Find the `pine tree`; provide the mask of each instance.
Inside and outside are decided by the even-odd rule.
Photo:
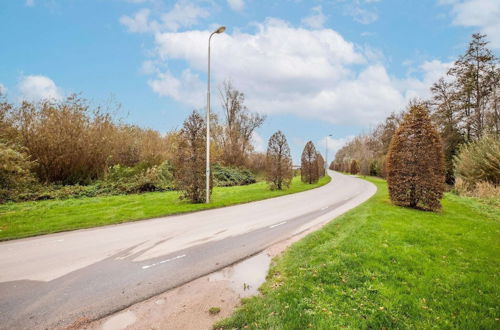
[[[472,40],[464,55],[460,56],[453,66],[447,73],[454,78],[454,96],[453,101],[458,103],[458,115],[464,127],[464,134],[467,141],[479,139],[488,129],[494,129],[498,131],[500,117],[498,112],[497,105],[493,106],[499,86],[500,72],[498,68],[498,59],[491,50],[487,48],[488,42],[485,35],[478,33],[472,35]],[[486,119],[490,119],[489,123]]]
[[[267,180],[272,190],[282,190],[290,186],[293,176],[292,159],[291,161],[290,149],[285,136],[281,131],[277,131],[269,139],[266,157],[266,168]]]
[[[438,133],[431,122],[427,108],[421,104],[413,104],[404,118],[400,126],[392,138],[387,157],[387,175],[390,197],[392,202],[397,205],[428,210],[436,210],[441,207],[440,202],[444,189],[444,158],[441,141]]]
[[[302,182],[310,184],[316,183],[319,178],[318,158],[318,154],[314,145],[311,140],[305,144],[301,159],[301,178]]]

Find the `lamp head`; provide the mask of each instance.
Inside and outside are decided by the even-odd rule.
[[[226,28],[225,26],[223,26],[219,27],[216,31],[215,29],[214,33],[218,33],[219,34],[224,32]]]

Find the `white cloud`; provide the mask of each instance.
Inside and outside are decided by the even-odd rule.
[[[120,23],[126,26],[130,32],[146,32],[154,30],[154,26],[149,21],[150,10],[145,8],[136,12],[133,17],[123,16],[119,19]]]
[[[261,135],[255,131],[252,133],[251,142],[254,147],[254,150],[257,152],[265,152],[267,147],[266,144],[266,142]]]
[[[162,96],[167,96],[172,98],[177,101],[187,104],[197,108],[204,108],[206,101],[206,86],[202,83],[197,74],[193,73],[190,69],[185,69],[179,78],[177,78],[168,72],[161,72],[157,74],[156,78],[149,80],[149,84],[153,91]]]
[[[362,24],[369,24],[375,22],[378,18],[378,14],[374,12],[370,11],[359,6],[353,6],[346,9],[346,13],[351,16],[354,20],[355,21]]]
[[[185,0],[180,0],[167,12],[157,14],[155,18],[152,18],[153,14],[150,9],[144,8],[139,10],[132,16],[123,16],[119,18],[120,23],[126,26],[130,32],[151,32],[172,31],[176,31],[183,27],[187,27],[192,26],[198,23],[199,19],[208,17],[210,14],[208,10]]]
[[[31,75],[27,76],[23,76],[19,82],[18,87],[20,94],[21,99],[32,101],[38,101],[44,99],[60,100],[62,97],[60,89],[56,85],[53,80],[45,76],[39,75]]]
[[[328,157],[327,161],[329,163],[334,159],[336,152],[340,149],[351,140],[354,138],[353,134],[345,137],[339,138],[335,138],[328,136],[321,139],[317,142],[318,150],[326,159],[326,154],[325,152],[327,146],[328,148]]]
[[[26,0],[25,3],[26,6],[29,7],[33,7],[35,4],[35,0]]]
[[[329,29],[312,30],[294,27],[286,22],[275,19],[268,19],[264,22],[255,24],[256,30],[252,33],[238,31],[217,35],[212,41],[212,78],[214,89],[225,79],[231,79],[237,88],[245,92],[247,105],[252,110],[267,114],[294,114],[304,117],[316,118],[334,123],[364,125],[377,123],[391,112],[403,109],[411,97],[428,95],[429,86],[446,72],[448,64],[435,61],[426,62],[415,70],[415,74],[420,74],[422,78],[409,77],[404,79],[392,78],[382,64],[383,54],[368,47],[359,47],[347,41],[336,31]],[[152,75],[148,85],[158,94],[182,102],[196,108],[205,107],[206,78],[199,75],[205,75],[207,62],[206,45],[210,31],[193,31],[155,33],[155,46],[157,58],[144,64],[143,71]],[[188,68],[178,75],[159,67],[159,63],[167,64],[171,60],[183,60]],[[213,108],[218,109],[218,100],[213,98]]]
[[[5,87],[6,86],[0,83],[0,95],[5,95],[7,92],[7,88]]]
[[[301,20],[302,24],[314,29],[322,29],[326,21],[326,17],[323,13],[322,8],[321,6],[316,6],[311,9],[311,15],[306,17]]]
[[[442,62],[438,60],[431,61],[427,61],[420,65],[417,69],[412,69],[416,72],[422,74],[422,78],[420,79],[410,77],[405,79],[399,80],[397,84],[401,92],[405,95],[405,100],[409,100],[416,97],[425,98],[430,97],[430,87],[442,77],[446,79],[446,73],[453,64],[453,62]]]
[[[356,73],[350,66],[367,63],[364,55],[356,51],[354,45],[344,39],[337,32],[327,29],[313,31],[289,26],[286,22],[271,19],[257,25],[256,34],[235,32],[231,35],[223,34],[214,39],[212,58],[213,79],[218,83],[227,78],[233,79],[235,85],[247,94],[247,102],[251,109],[267,114],[284,113],[292,113],[304,116],[324,118],[332,122],[360,121],[365,122],[379,119],[384,114],[397,109],[403,101],[403,97],[392,84],[389,76],[382,66],[374,64],[368,65],[360,73]],[[156,34],[156,41],[159,57],[164,60],[177,59],[185,60],[190,68],[206,73],[206,39],[209,31],[188,31],[180,33],[168,33]],[[201,81],[195,84],[195,79],[176,78],[168,73],[159,75],[152,85],[157,93],[194,105],[192,98],[183,99],[181,91],[186,90],[193,91],[193,85],[204,85]]]
[[[500,48],[500,0],[441,0],[440,3],[444,5],[451,5],[451,11],[453,18],[453,24],[455,25],[471,27],[476,27],[480,29],[482,33],[487,34],[493,48]]]
[[[231,8],[236,11],[241,11],[243,10],[245,5],[244,0],[227,0],[228,3]]]

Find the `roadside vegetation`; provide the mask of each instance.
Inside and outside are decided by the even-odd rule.
[[[310,185],[302,183],[300,177],[295,176],[289,190],[270,190],[266,182],[261,181],[257,183],[242,186],[224,187],[214,187],[211,204],[195,203],[179,199],[179,191],[157,192],[140,194],[102,197],[15,203],[11,203],[0,205],[0,240],[12,239],[77,229],[94,227],[189,212],[232,205],[286,195],[316,188],[330,182],[331,178],[327,176],[322,178],[318,183]]]
[[[262,295],[243,300],[243,305],[229,318],[218,323],[214,328],[285,329],[326,329],[349,328],[359,329],[410,328],[423,329],[432,328],[493,329],[499,326],[500,281],[498,274],[500,267],[500,210],[468,198],[446,193],[440,212],[427,212],[390,204],[386,181],[376,178],[367,179],[377,185],[378,191],[371,199],[293,245],[280,258],[274,260],[266,282],[260,289]]]
[[[128,124],[116,117],[119,112],[119,105],[111,103],[105,106],[96,106],[77,95],[72,95],[63,100],[44,99],[38,102],[26,101],[11,104],[6,96],[0,94],[0,203],[106,196],[154,192],[179,191],[178,197],[196,203],[205,202],[205,188],[206,118],[199,111],[193,111],[187,118],[180,129],[161,134],[157,131]],[[281,133],[281,141],[270,140],[270,151],[263,153],[255,152],[251,141],[253,132],[265,122],[265,117],[246,108],[244,94],[227,81],[220,88],[221,112],[211,117],[211,186],[223,187],[255,183],[257,178],[268,179],[270,189],[288,189],[293,174],[289,148],[274,154],[272,148],[281,145],[288,147],[285,136]]]
[[[431,97],[426,100],[418,100],[419,104],[430,112],[431,119],[441,138],[444,155],[445,181],[450,188],[456,183],[458,184],[457,192],[466,195],[483,195],[488,191],[498,191],[500,164],[499,140],[500,132],[500,71],[499,60],[488,46],[487,36],[474,33],[467,49],[455,62],[446,75],[435,82],[431,88]],[[387,157],[392,138],[411,106],[406,111],[391,114],[370,133],[357,136],[338,151],[334,160],[330,165],[331,169],[346,172],[352,172],[352,162],[357,161],[360,175],[369,175],[387,178]],[[480,174],[483,170],[487,174]]]

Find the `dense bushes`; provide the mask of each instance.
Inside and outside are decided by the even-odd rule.
[[[60,184],[89,184],[96,180],[104,177],[109,166],[117,164],[128,166],[134,166],[141,162],[146,162],[150,165],[159,165],[168,158],[170,140],[176,137],[172,134],[162,137],[158,132],[120,123],[111,116],[110,111],[97,107],[93,108],[84,100],[74,95],[62,101],[43,101],[36,103],[23,101],[19,106],[1,102],[1,125],[5,130],[0,138],[23,148],[34,163],[33,170],[41,182]]]
[[[250,171],[246,169],[242,169],[233,167],[225,167],[217,164],[212,167],[214,182],[215,186],[229,186],[246,185],[251,184],[256,182],[255,175]]]
[[[202,114],[194,113],[188,118],[181,130],[162,135],[157,131],[126,124],[115,118],[116,110],[106,107],[94,106],[77,95],[73,95],[61,101],[45,100],[34,102],[9,103],[5,97],[0,95],[0,203],[11,201],[24,201],[137,193],[154,191],[181,190],[182,196],[196,202],[205,201],[205,126]],[[250,140],[252,131],[263,123],[264,117],[252,113],[241,103],[243,98],[237,98],[236,108],[230,108],[225,123],[219,125],[217,115],[214,118],[212,163],[230,162],[234,157],[225,157],[222,151],[229,143],[234,150],[238,149],[242,164],[250,170],[230,164],[226,167],[215,165],[213,169],[216,186],[230,186],[256,183],[255,175],[264,176],[267,156],[262,153],[254,153]],[[284,186],[288,174],[284,173]]]
[[[26,201],[90,197],[127,194],[160,191],[166,191],[173,190],[172,166],[169,162],[165,162],[159,165],[145,168],[139,164],[135,167],[127,167],[116,165],[109,169],[106,178],[96,181],[89,185],[78,185],[39,184],[36,180],[23,181],[19,178],[16,179],[17,185],[8,189],[4,189],[0,190],[0,202],[12,201],[16,202],[21,201]]]
[[[397,205],[428,210],[436,210],[441,207],[440,202],[444,189],[444,158],[441,141],[438,133],[432,124],[426,107],[420,104],[414,104],[410,108],[399,128],[392,138],[387,157],[387,167],[388,173],[387,177],[390,197],[392,202]]]
[[[4,143],[0,142],[0,203],[10,200],[12,197],[26,190],[28,186],[35,181],[30,172],[30,168],[34,165],[28,160],[28,156],[25,154],[16,150]]]

